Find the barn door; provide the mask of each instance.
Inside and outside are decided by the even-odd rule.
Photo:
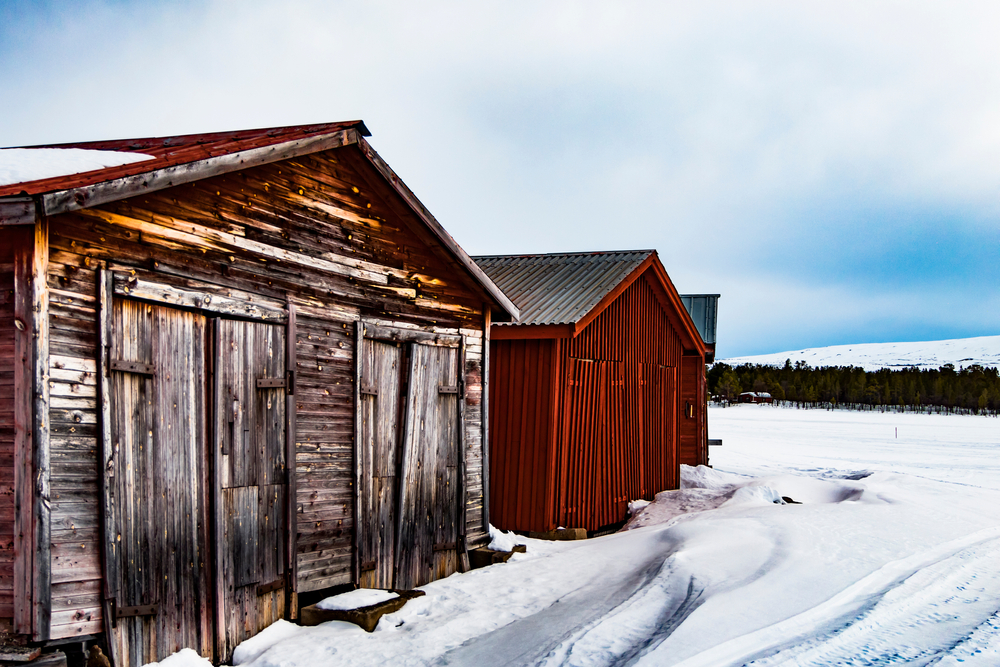
[[[460,510],[458,467],[459,440],[458,433],[458,404],[460,391],[458,373],[459,349],[413,343],[409,367],[402,448],[400,499],[395,580],[395,588],[414,588],[455,572],[458,567],[458,522]]]
[[[216,544],[217,636],[220,659],[228,659],[236,645],[285,615],[285,497],[286,493],[285,456],[285,413],[286,409],[285,330],[281,325],[219,319],[215,321],[214,441],[216,466]]]
[[[360,512],[361,522],[359,533],[360,587],[392,589],[395,560],[395,546],[398,491],[399,410],[403,348],[400,344],[366,340],[360,359],[361,440],[360,444],[361,466]]]
[[[111,620],[118,655],[125,665],[139,665],[158,660],[188,646],[204,656],[212,657],[208,538],[208,465],[205,432],[205,318],[189,312],[127,300],[113,300],[108,346],[110,402],[110,459],[106,528]]]
[[[358,357],[358,481],[358,586],[378,588],[412,588],[456,572],[459,563],[461,502],[459,454],[460,446],[459,427],[461,392],[459,373],[460,348],[415,343],[386,342],[362,337]]]

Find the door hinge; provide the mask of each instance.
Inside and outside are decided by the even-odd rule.
[[[116,359],[110,361],[110,370],[153,376],[155,376],[155,367],[154,365]]]
[[[142,616],[156,616],[158,613],[158,605],[154,604],[146,605],[124,606],[118,608],[115,612],[115,617],[120,618]]]

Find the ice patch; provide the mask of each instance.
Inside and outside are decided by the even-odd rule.
[[[317,604],[318,608],[326,610],[351,610],[381,603],[398,597],[397,593],[390,591],[378,589],[367,589],[361,588],[338,595],[326,598]]]
[[[139,153],[71,148],[8,148],[0,150],[0,186],[22,183],[38,180],[81,173],[153,159],[153,156]]]

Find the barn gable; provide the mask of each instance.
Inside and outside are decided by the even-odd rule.
[[[479,257],[475,259],[522,310],[519,322],[492,325],[490,403],[490,507],[492,523],[506,529],[545,531],[559,525],[598,530],[622,521],[628,500],[651,497],[658,491],[678,486],[678,463],[706,463],[704,375],[705,346],[654,250],[621,252]]]

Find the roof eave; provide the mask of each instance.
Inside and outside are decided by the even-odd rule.
[[[666,294],[679,318],[683,329],[680,333],[689,339],[697,353],[703,357],[707,354],[707,347],[700,334],[692,318],[680,298],[679,293],[669,277],[665,268],[654,253],[655,260],[652,264],[652,269],[666,289]]]
[[[81,187],[50,192],[36,196],[41,209],[39,213],[50,216],[82,209],[201,180],[207,178],[353,144],[363,140],[362,133],[367,131],[363,124],[339,131],[203,159]]]
[[[433,235],[455,258],[460,264],[484,290],[494,303],[515,322],[520,316],[519,310],[514,304],[473,260],[444,228],[391,168],[365,140],[359,137],[356,143],[368,160],[426,226]]]

